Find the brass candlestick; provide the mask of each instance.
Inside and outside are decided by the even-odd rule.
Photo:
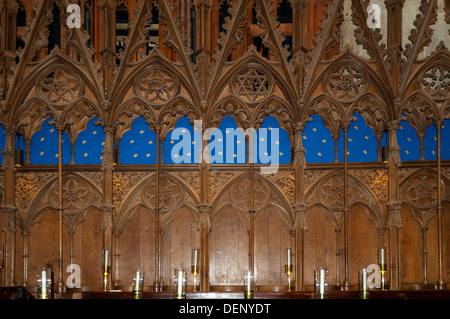
[[[103,261],[102,266],[103,276],[103,280],[102,291],[109,291],[110,289],[110,277],[111,265],[111,261],[110,254],[108,249],[104,249],[103,252]]]
[[[328,284],[327,279],[327,270],[323,268],[318,268],[320,269],[315,270],[314,274],[315,284],[315,293],[316,299],[326,299],[327,297]]]
[[[199,273],[199,266],[198,261],[199,253],[199,249],[193,249],[192,252],[192,260],[191,271],[193,275],[193,291],[197,291],[197,286],[198,282],[197,278]]]
[[[177,299],[185,299],[186,297],[186,288],[187,278],[185,270],[181,268],[178,268],[174,270],[174,298]]]
[[[385,278],[387,270],[386,255],[386,249],[387,248],[383,247],[379,249],[379,264],[381,276],[381,290],[385,290]]]
[[[293,268],[292,262],[291,249],[292,248],[286,248],[285,253],[285,273],[287,274],[288,280],[288,291],[291,291],[291,276]]]
[[[140,270],[141,269],[136,269],[133,276],[132,289],[133,300],[134,299],[141,299],[142,297],[143,288],[144,278],[144,271]]]
[[[254,279],[253,270],[251,269],[246,269],[244,273],[244,298],[247,299],[253,299],[254,287]]]
[[[365,269],[360,270],[359,273],[358,279],[359,289],[359,294],[361,299],[369,299],[369,291],[367,283],[367,276],[368,274],[367,269],[363,268]]]
[[[47,268],[39,268],[37,274],[37,299],[50,299],[51,297],[52,284],[51,273],[51,269]]]

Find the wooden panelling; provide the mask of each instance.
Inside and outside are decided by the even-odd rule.
[[[241,213],[231,207],[224,207],[213,220],[210,241],[210,279],[211,285],[242,285],[244,271],[248,266],[249,243],[248,228]]]

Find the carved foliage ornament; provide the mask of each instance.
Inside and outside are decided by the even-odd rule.
[[[450,68],[446,66],[442,65],[434,65],[425,71],[422,76],[421,82],[421,86],[424,91],[431,96],[436,99],[447,99],[450,95]]]
[[[138,95],[146,101],[154,105],[160,105],[169,101],[175,96],[178,91],[178,82],[172,74],[165,70],[158,68],[151,68],[150,70],[141,74],[136,80],[135,89]]]
[[[50,104],[59,107],[64,106],[83,94],[83,86],[80,77],[67,69],[58,67],[45,74],[39,79],[38,90],[41,97]]]
[[[255,103],[260,101],[267,97],[273,88],[273,81],[269,73],[257,66],[252,66],[245,68],[238,73],[232,78],[231,87],[234,93],[238,96],[244,101],[248,103]]]
[[[350,102],[354,100],[360,96],[365,90],[367,86],[367,79],[365,73],[360,71],[360,70],[357,66],[350,62],[339,65],[333,68],[329,73],[327,77],[325,88],[339,100],[342,102]]]

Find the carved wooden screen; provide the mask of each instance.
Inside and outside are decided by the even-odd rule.
[[[449,77],[449,7],[443,0],[389,1],[374,0],[272,1],[215,0],[189,1],[79,1],[82,28],[72,27],[66,0],[1,1],[1,56],[0,114],[2,157],[1,186],[2,240],[7,252],[2,279],[5,285],[22,284],[35,289],[34,270],[45,265],[52,267],[58,287],[65,283],[67,264],[78,264],[82,270],[81,290],[98,290],[101,286],[101,253],[104,248],[112,250],[112,287],[129,289],[134,267],[146,271],[145,284],[147,290],[171,289],[173,268],[190,268],[190,249],[201,249],[200,289],[240,289],[244,268],[254,267],[258,289],[286,289],[283,252],[288,246],[293,249],[294,283],[297,290],[311,289],[314,268],[328,267],[330,284],[348,288],[355,285],[357,270],[377,262],[377,248],[388,247],[390,288],[397,289],[415,283],[443,285],[449,278],[449,222],[450,180],[448,130],[450,126]],[[201,138],[208,129],[219,128],[226,117],[245,132],[267,128],[268,119],[283,131],[283,162],[267,175],[267,164],[248,160],[250,134],[242,140],[244,162],[207,163],[205,156],[196,157],[209,140]],[[194,137],[187,162],[179,163],[172,156],[171,137],[182,122]],[[367,9],[379,6],[381,15]],[[24,153],[16,158],[16,149]]]

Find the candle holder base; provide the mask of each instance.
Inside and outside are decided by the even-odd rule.
[[[245,292],[244,295],[245,299],[253,299],[253,292]]]
[[[360,299],[369,299],[369,291],[361,291],[359,295]]]
[[[174,295],[174,299],[186,299],[186,296],[185,295],[175,294]]]
[[[327,294],[323,293],[317,293],[316,295],[316,299],[327,299]]]
[[[37,299],[50,299],[50,293],[38,293],[37,295]]]
[[[133,292],[132,297],[134,299],[142,299],[142,292]]]

